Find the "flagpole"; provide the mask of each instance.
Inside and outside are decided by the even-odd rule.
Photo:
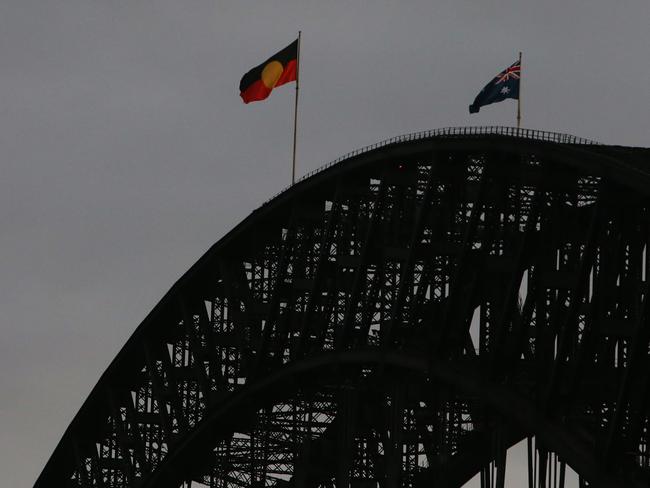
[[[522,52],[519,52],[520,79],[519,80],[519,92],[517,100],[518,100],[517,105],[517,128],[520,129],[521,125],[521,88],[522,82],[523,72],[521,64],[522,60]]]
[[[298,100],[299,96],[300,62],[301,30],[298,33],[297,58],[296,73],[295,102],[294,111],[294,120],[293,143],[293,155],[291,184],[293,185],[295,183],[296,161],[297,133]]]

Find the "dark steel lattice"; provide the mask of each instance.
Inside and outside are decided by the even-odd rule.
[[[407,136],[353,155],[308,178],[261,207],[207,252],[162,300],[139,327],[101,379],[67,431],[35,487],[175,487],[190,481],[217,488],[258,487],[459,487],[479,472],[483,487],[504,486],[507,448],[528,438],[529,486],[564,486],[567,463],[580,475],[580,486],[647,486],[650,481],[649,424],[650,404],[650,315],[648,310],[650,150],[602,146],[566,136],[503,128],[450,129]]]

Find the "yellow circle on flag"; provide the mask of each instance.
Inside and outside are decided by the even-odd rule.
[[[263,83],[266,87],[270,89],[274,88],[281,76],[283,71],[283,65],[278,61],[274,60],[267,64],[263,69],[261,75],[261,79]]]

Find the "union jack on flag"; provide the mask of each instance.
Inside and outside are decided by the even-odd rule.
[[[518,80],[520,79],[521,66],[519,60],[497,76],[498,80],[497,79],[496,83],[501,83],[509,81],[512,78]]]
[[[486,85],[476,97],[474,101],[469,107],[469,113],[479,113],[480,107],[508,99],[518,99],[521,74],[521,63],[519,60],[501,72]]]

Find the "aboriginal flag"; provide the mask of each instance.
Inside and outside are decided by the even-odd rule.
[[[297,76],[298,50],[298,40],[297,40],[245,74],[240,81],[240,96],[246,104],[254,101],[258,101],[266,99],[274,88],[295,80]]]

